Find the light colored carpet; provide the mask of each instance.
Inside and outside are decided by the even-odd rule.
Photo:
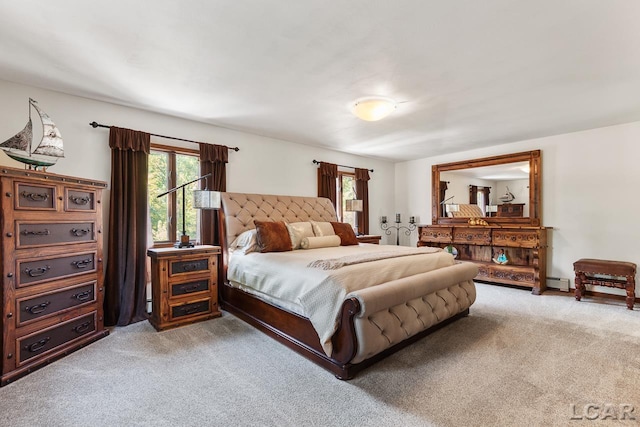
[[[634,405],[635,425],[640,421],[640,310],[628,311],[623,302],[592,298],[577,302],[567,294],[549,292],[537,297],[524,290],[478,284],[478,298],[469,315],[362,372],[353,381],[337,381],[334,376],[227,313],[221,318],[159,333],[146,322],[115,329],[110,336],[0,389],[0,426],[367,426],[594,425],[594,421],[571,421],[574,412],[581,415],[585,404]]]

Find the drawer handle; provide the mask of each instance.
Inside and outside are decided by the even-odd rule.
[[[85,291],[72,295],[72,298],[74,298],[78,300],[79,301],[86,301],[90,299],[91,297],[92,291],[90,290],[86,290],[88,291]]]
[[[31,314],[38,314],[44,312],[51,302],[50,301],[46,301],[40,304],[28,307],[26,305],[25,310]]]
[[[47,337],[29,345],[25,345],[24,348],[30,352],[34,353],[39,351],[46,346],[46,344],[50,341],[51,337]]]
[[[70,231],[74,236],[79,237],[83,236],[89,233],[91,230],[90,228],[84,229],[80,229],[72,228]]]
[[[87,321],[83,323],[74,327],[72,330],[77,333],[80,334],[81,334],[89,330],[89,327],[91,323],[91,321]]]
[[[89,258],[87,259],[76,261],[71,262],[71,265],[79,269],[87,268],[88,266],[92,264],[93,260],[92,258]]]
[[[26,236],[32,235],[35,236],[43,236],[50,235],[50,231],[47,229],[43,229],[45,230],[33,231],[28,230],[24,230],[20,233]]]
[[[83,197],[75,196],[69,196],[70,201],[75,204],[78,205],[85,205],[90,201],[90,197],[88,196]]]
[[[24,272],[29,276],[32,277],[36,277],[41,276],[51,269],[52,268],[48,265],[43,266],[45,267],[39,267],[31,269],[32,268],[25,268]]]
[[[187,315],[196,313],[200,311],[201,307],[197,306],[195,306],[184,309],[183,312],[186,316]]]
[[[198,269],[199,265],[200,264],[194,263],[190,263],[192,264],[183,264],[182,266],[182,270],[185,272],[190,271],[194,271]]]
[[[185,286],[181,289],[186,292],[191,292],[195,291],[199,289],[199,284],[195,284],[193,285]]]
[[[45,201],[49,198],[49,194],[47,193],[30,193],[26,191],[21,192],[21,196],[27,199],[29,199],[33,201]]]

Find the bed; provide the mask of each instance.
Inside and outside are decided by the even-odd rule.
[[[245,252],[241,242],[260,221],[294,224],[309,223],[319,226],[338,221],[332,203],[324,198],[234,193],[222,193],[222,208],[219,215],[219,225],[222,237],[222,260],[220,272],[220,307],[242,319],[335,374],[338,379],[350,379],[359,371],[454,320],[467,315],[476,295],[473,280],[478,271],[475,264],[455,261],[451,255],[434,248],[412,248],[367,244],[263,253]]]

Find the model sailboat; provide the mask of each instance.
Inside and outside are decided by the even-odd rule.
[[[47,167],[55,164],[58,159],[64,157],[63,142],[60,132],[49,116],[39,108],[35,100],[29,98],[29,119],[24,129],[6,141],[0,144],[0,148],[10,157],[37,169],[39,167]],[[40,118],[43,128],[43,133],[42,138],[38,145],[32,151],[33,133],[31,115],[31,106],[36,110]]]

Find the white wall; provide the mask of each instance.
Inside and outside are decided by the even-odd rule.
[[[431,224],[431,166],[436,164],[538,149],[542,150],[542,225],[552,227],[550,244],[548,276],[569,278],[573,287],[573,262],[581,258],[594,258],[627,261],[640,264],[640,225],[638,213],[640,209],[640,194],[637,190],[640,179],[640,121],[626,124],[496,146],[490,148],[404,162],[396,165],[396,204],[398,210],[420,217],[421,223]],[[623,295],[625,291],[604,287],[593,287],[595,291]],[[417,239],[417,232],[403,243],[414,246]],[[636,287],[636,295],[640,297],[640,287]]]
[[[108,129],[90,127],[89,123],[93,121],[103,124],[116,126],[193,140],[239,147],[239,152],[230,151],[227,169],[227,191],[315,196],[317,192],[317,166],[311,163],[313,159],[364,168],[374,169],[369,183],[371,224],[370,232],[380,234],[377,217],[389,213],[387,205],[393,198],[394,163],[387,162],[245,133],[187,120],[120,106],[12,83],[0,80],[0,142],[4,141],[22,129],[26,123],[28,111],[28,97],[34,98],[42,109],[50,115],[59,128],[63,137],[66,156],[48,170],[54,173],[97,179],[110,183],[110,150],[108,146]],[[23,168],[21,164],[0,153],[0,165]],[[152,137],[152,141],[167,145],[180,144],[173,140]],[[107,217],[109,203],[104,203],[105,222]],[[40,126],[38,119],[34,117],[34,128]],[[180,145],[198,148],[193,143]],[[108,202],[109,191],[104,198]]]

